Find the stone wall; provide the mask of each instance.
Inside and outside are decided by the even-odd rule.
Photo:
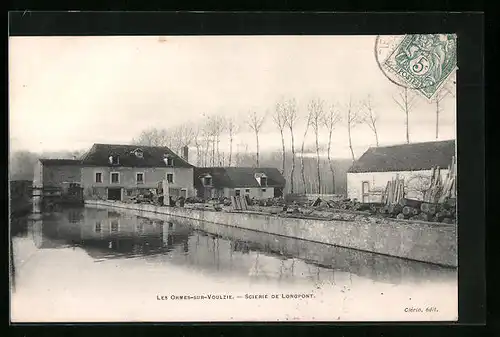
[[[234,213],[203,210],[197,210],[174,207],[165,207],[143,204],[127,204],[118,202],[102,201],[86,201],[86,204],[121,208],[169,215],[267,233],[293,238],[322,243],[348,248],[425,262],[455,267],[458,265],[457,252],[456,225],[418,222],[390,219],[378,219],[367,217],[362,220],[358,218],[352,221],[325,221],[305,219],[289,218],[251,213]]]

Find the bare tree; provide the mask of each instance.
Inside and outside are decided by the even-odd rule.
[[[211,153],[211,149],[215,150],[213,139],[213,135],[212,126],[211,120],[209,116],[206,116],[200,127],[201,128],[200,133],[201,143],[203,144],[202,157],[202,165],[206,167],[210,166],[214,166],[214,157]]]
[[[435,135],[436,141],[439,137],[439,116],[442,108],[441,103],[441,101],[449,95],[450,95],[454,96],[451,89],[445,86],[444,86],[440,89],[439,89],[432,101],[435,105],[436,111]]]
[[[172,134],[174,135],[175,139],[176,148],[174,149],[176,150],[178,154],[180,154],[183,147],[191,145],[193,143],[195,136],[195,131],[191,124],[190,123],[186,123],[178,126],[174,128]]]
[[[334,104],[331,104],[329,108],[328,113],[325,113],[323,117],[323,123],[325,127],[328,131],[328,137],[327,156],[332,177],[333,194],[337,193],[336,192],[335,176],[335,172],[331,157],[331,147],[333,130],[334,130],[336,126],[341,120],[341,115]]]
[[[306,120],[304,135],[302,140],[301,151],[301,176],[303,184],[304,193],[307,193],[307,186],[305,176],[304,156],[304,152],[305,142],[310,125],[311,125],[312,113],[310,109],[308,109],[308,112]]]
[[[223,133],[226,126],[226,121],[224,117],[219,115],[218,115],[214,117],[215,128],[215,132],[217,151],[217,160],[218,166],[221,166],[221,156],[219,147],[220,145],[220,138],[222,133]]]
[[[220,138],[225,128],[225,120],[223,116],[217,115],[213,115],[209,117],[207,127],[209,131],[211,137],[212,149],[212,166],[220,166],[220,148],[219,150],[220,142]]]
[[[411,111],[414,106],[417,95],[406,87],[399,91],[397,97],[392,96],[394,101],[405,114],[406,139],[406,143],[410,143],[409,132],[409,115]]]
[[[165,142],[166,138],[166,130],[159,129],[155,128],[149,128],[151,129],[144,130],[140,133],[138,137],[132,140],[132,144],[138,145],[151,146],[166,146]]]
[[[278,128],[280,132],[282,145],[282,166],[281,173],[284,174],[285,170],[285,158],[286,152],[284,136],[284,129],[286,125],[285,107],[285,103],[283,102],[278,102],[276,104],[274,113],[272,117],[274,122]]]
[[[362,104],[364,108],[364,112],[362,118],[364,123],[367,124],[374,134],[376,142],[376,146],[378,147],[379,146],[379,142],[377,129],[377,125],[378,117],[374,109],[370,95],[368,95],[368,96],[362,103]]]
[[[256,166],[259,167],[259,131],[260,133],[262,127],[265,120],[265,115],[263,116],[259,116],[256,111],[252,111],[249,116],[248,121],[247,119],[247,124],[250,128],[255,134],[256,140]]]
[[[352,136],[351,134],[354,127],[362,122],[362,119],[359,112],[359,108],[353,105],[352,100],[352,96],[350,96],[348,105],[347,106],[347,119],[348,141],[352,159],[353,163],[355,160],[355,156],[352,144]]]
[[[321,194],[321,177],[320,166],[319,143],[319,134],[322,124],[323,117],[324,113],[324,103],[321,99],[317,98],[310,101],[308,108],[311,115],[311,121],[310,119],[311,126],[315,133],[315,142],[317,162],[318,194]]]
[[[201,125],[198,124],[195,129],[194,133],[193,142],[196,149],[196,164],[199,168],[203,163],[202,158],[202,139],[201,141],[202,133],[202,129]]]
[[[408,177],[405,182],[405,191],[408,193],[416,193],[416,198],[423,199],[426,194],[431,188],[431,177],[427,175],[419,173],[415,173]]]
[[[248,156],[248,143],[243,141],[238,144],[237,143],[236,161],[236,166],[243,166]],[[243,153],[242,151],[241,149],[243,149]]]
[[[295,99],[290,99],[284,103],[284,120],[286,125],[289,129],[291,138],[291,144],[292,166],[290,176],[290,183],[291,193],[294,193],[294,188],[295,162],[295,153],[294,134],[293,130],[298,118],[297,113],[297,105]],[[282,150],[285,151],[284,145]],[[283,160],[283,166],[284,164],[284,158]],[[283,170],[284,172],[284,165]]]
[[[210,166],[215,167],[218,162],[217,158],[216,157],[217,139],[218,131],[217,119],[213,116],[208,116],[207,119],[205,127],[205,131],[209,148],[210,148],[211,145]]]
[[[231,117],[226,120],[226,128],[228,132],[230,142],[229,144],[230,146],[229,151],[228,166],[232,166],[232,162],[233,144],[235,134],[238,132],[238,125],[235,121],[234,118]]]

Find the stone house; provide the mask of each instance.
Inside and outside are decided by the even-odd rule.
[[[205,199],[243,195],[247,195],[251,198],[260,199],[264,199],[282,196],[286,181],[277,168],[232,167],[205,167],[203,168],[195,168],[195,172],[194,183],[196,191],[196,195],[201,198]]]
[[[183,157],[179,156],[167,147],[162,147],[130,145],[94,144],[81,160],[81,179],[85,199],[127,200],[147,190],[157,188],[161,181],[166,180],[171,188],[179,190],[181,196],[188,197],[194,195],[194,187],[193,178],[194,166],[188,163],[188,147],[183,147]]]
[[[39,159],[35,165],[32,189],[33,193],[33,208],[36,213],[41,205],[46,205],[64,203],[81,203],[83,200],[81,184],[81,161],[74,159]]]
[[[369,148],[352,166],[347,173],[347,182],[348,198],[357,200],[361,202],[378,202],[389,181],[397,177],[405,180],[405,197],[413,199],[422,200],[424,191],[428,188],[431,176],[432,168],[437,167],[441,168],[441,178],[444,178],[456,152],[455,140],[448,140],[444,141],[436,141]]]
[[[81,170],[80,161],[75,159],[39,159],[35,166],[35,169],[33,183],[33,187],[38,188],[56,188],[64,190],[67,189],[71,185],[80,185],[81,181]]]

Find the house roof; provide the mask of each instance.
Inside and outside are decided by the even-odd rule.
[[[412,171],[427,170],[437,166],[441,168],[446,168],[451,164],[452,158],[455,154],[455,140],[441,141],[416,143],[381,147],[371,147],[358,159],[348,171],[349,173],[372,172],[401,171]]]
[[[267,177],[267,186],[272,187],[284,187],[286,181],[277,168],[265,168],[243,167],[205,167],[203,168],[195,168],[194,172],[195,176],[194,178],[195,186],[202,187],[201,179],[199,179],[208,173],[212,176],[212,185],[219,188],[226,187],[232,188],[245,187],[261,187],[255,177],[255,174],[264,173]]]
[[[173,158],[173,167],[180,167],[190,168],[194,167],[167,147],[146,146],[132,145],[98,144],[94,144],[81,160],[83,166],[110,166],[109,159],[110,154],[119,156],[119,165],[114,165],[112,166],[139,167],[165,167],[164,155],[167,154]],[[133,152],[137,149],[142,150],[143,154],[142,158],[137,157]]]
[[[40,159],[40,161],[43,165],[47,166],[51,165],[66,166],[76,166],[81,164],[81,160],[73,159]]]

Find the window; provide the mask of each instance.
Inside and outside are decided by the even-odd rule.
[[[96,221],[95,226],[95,232],[101,232],[101,223],[100,221]]]
[[[266,192],[266,189],[264,188],[263,187],[262,192]]]
[[[238,196],[242,195],[240,194],[240,190],[238,189],[235,190],[235,195]]]
[[[142,173],[136,173],[136,180],[137,184],[143,184],[144,182],[144,173],[140,172]]]
[[[246,189],[245,191],[246,193],[250,193],[250,189]]]
[[[134,153],[137,158],[143,158],[143,154],[142,150],[138,149],[136,149]]]
[[[110,154],[109,159],[110,164],[117,165],[119,164],[119,156],[117,155],[111,155]]]
[[[111,183],[116,183],[114,184],[121,182],[119,181],[120,176],[118,172],[112,172],[111,175]]]
[[[167,182],[169,183],[173,183],[173,173],[167,173]]]
[[[166,154],[164,156],[164,162],[165,162],[167,166],[173,166],[173,159],[170,155]]]
[[[261,186],[267,186],[267,177],[261,177]]]
[[[129,189],[126,191],[127,195],[128,196],[132,196],[133,190],[131,189]]]
[[[119,221],[116,219],[111,221],[111,231],[113,232],[117,232],[119,228]]]
[[[212,178],[210,177],[205,177],[204,180],[204,185],[207,186],[211,186],[212,184]]]
[[[95,182],[98,183],[102,183],[102,173],[100,172],[96,172],[95,175]]]

